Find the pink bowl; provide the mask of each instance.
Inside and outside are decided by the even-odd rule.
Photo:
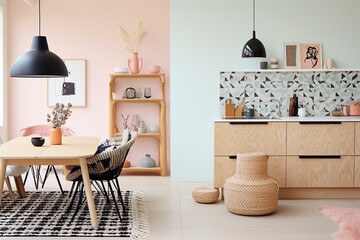
[[[149,68],[149,72],[155,74],[159,73],[161,68],[160,66],[156,65],[150,65]]]

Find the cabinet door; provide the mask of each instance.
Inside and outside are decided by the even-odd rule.
[[[268,155],[286,155],[286,123],[282,122],[259,122],[255,123],[237,122],[233,122],[229,123],[215,123],[215,155],[235,155],[239,153],[250,152],[262,152]]]
[[[303,124],[296,122],[287,122],[287,155],[354,155],[354,122],[343,122],[339,124],[325,124],[321,123]]]
[[[231,177],[235,174],[236,166],[236,156],[226,157],[215,157],[214,174],[214,188],[222,188],[227,178]],[[267,172],[268,176],[274,177],[277,181],[280,187],[285,187],[285,173],[286,157],[272,156],[268,156],[268,170]]]
[[[355,155],[360,155],[360,122],[356,122],[355,125]]]
[[[236,164],[236,156],[232,157],[226,156],[228,157],[215,157],[214,166],[214,187],[217,188],[221,188],[223,187],[226,180],[228,178],[234,175],[235,174]]]
[[[225,155],[230,155],[228,147],[229,143],[229,124],[227,123],[215,123],[214,128],[214,154],[217,156]]]
[[[354,156],[342,156],[338,158],[301,158],[298,156],[287,156],[286,183],[286,187],[353,187],[354,183]]]
[[[355,182],[354,187],[360,187],[360,156],[355,156]]]
[[[285,183],[286,157],[284,156],[270,156],[268,157],[268,161],[267,168],[268,168],[267,172],[268,176],[274,177],[277,180],[279,187],[285,187]]]

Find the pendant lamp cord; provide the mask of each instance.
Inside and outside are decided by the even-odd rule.
[[[38,28],[39,30],[39,36],[41,36],[41,11],[40,10],[41,0],[39,0],[38,9],[39,7],[38,11],[39,15],[38,19],[39,19],[38,25],[39,24]]]
[[[253,0],[253,31],[255,31],[255,0]]]

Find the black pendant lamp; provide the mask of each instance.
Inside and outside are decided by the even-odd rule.
[[[18,57],[13,63],[11,67],[10,74],[11,77],[28,78],[51,78],[68,77],[68,71],[66,66],[63,60],[58,56],[49,50],[47,40],[45,36],[41,36],[40,0],[39,1],[39,36],[34,36],[32,42],[31,49],[27,52]]]
[[[256,38],[255,29],[255,0],[253,0],[253,36],[250,40],[246,42],[245,46],[243,47],[242,56],[244,58],[253,57],[266,58],[266,51],[264,46],[261,41]]]

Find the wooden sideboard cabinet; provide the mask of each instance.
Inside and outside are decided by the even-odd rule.
[[[237,153],[255,152],[262,152],[268,155],[268,175],[276,178],[280,186],[285,186],[286,140],[286,123],[282,122],[215,122],[215,146],[214,151],[215,155],[214,164],[214,187],[222,189],[226,179],[235,174],[236,158]]]
[[[269,122],[262,124],[239,122],[234,123],[221,121],[215,122],[214,171],[214,188],[222,188],[226,179],[234,174],[236,165],[236,154],[245,152],[260,151],[268,155],[268,175],[276,178],[280,187],[280,198],[360,198],[360,122],[315,122],[307,121]]]

